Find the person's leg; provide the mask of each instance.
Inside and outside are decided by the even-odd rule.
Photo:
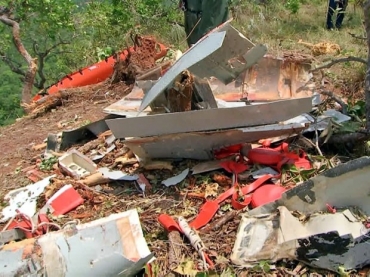
[[[197,34],[196,25],[199,19],[198,15],[194,13],[187,11],[185,11],[184,14],[185,31],[187,39],[187,43],[189,47],[197,42],[199,38],[199,35]]]
[[[327,0],[329,1],[328,5],[327,18],[326,25],[327,29],[332,29],[334,28],[333,19],[332,19],[335,9],[336,11],[337,6],[337,2],[334,0]]]
[[[339,0],[338,3],[338,7],[339,9],[336,21],[336,28],[340,29],[342,26],[343,21],[345,14],[346,9],[348,4],[348,0]]]
[[[189,47],[193,44],[194,44],[201,38],[201,34],[199,34],[199,24],[201,20],[201,16],[202,2],[201,0],[187,0],[185,1],[184,2],[184,19],[185,31],[187,39],[187,42]]]

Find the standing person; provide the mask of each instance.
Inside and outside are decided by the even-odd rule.
[[[180,7],[184,12],[185,30],[187,37],[187,42],[189,47],[197,42],[201,38],[210,31],[228,20],[229,12],[229,0],[180,0]]]
[[[348,0],[327,0],[329,1],[327,15],[327,22],[326,24],[328,29],[330,30],[335,28],[340,29],[342,26],[342,24],[344,17],[345,12],[348,4]],[[333,18],[334,13],[338,8],[338,12],[335,23],[334,27]]]

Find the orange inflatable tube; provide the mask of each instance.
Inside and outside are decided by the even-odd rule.
[[[113,72],[113,67],[115,62],[115,58],[111,55],[110,57],[93,65],[84,68],[80,70],[70,74],[66,76],[58,82],[47,89],[48,95],[53,94],[57,92],[61,89],[72,88],[84,86],[94,84],[101,82],[105,80],[111,76]],[[162,58],[167,54],[168,48],[162,44],[158,43],[159,47],[160,47],[159,51],[156,55],[156,60]],[[129,47],[131,48],[123,50],[120,54],[120,59],[123,60],[127,58],[129,51],[134,53],[134,47]],[[44,96],[37,94],[33,99],[33,101],[37,101]]]

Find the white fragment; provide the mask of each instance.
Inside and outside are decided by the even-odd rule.
[[[2,214],[3,216],[0,220],[0,222],[5,222],[17,215],[17,209],[19,212],[31,217],[36,213],[36,204],[38,197],[42,194],[44,190],[50,183],[50,179],[56,176],[55,174],[37,182],[29,185],[25,187],[10,191],[4,198],[4,200],[8,201],[9,205],[2,210]]]
[[[103,168],[99,168],[98,171],[100,172],[106,177],[112,180],[132,181],[134,181],[138,179],[138,175],[130,175],[121,171],[117,170],[118,171],[110,171],[110,169],[105,167]]]
[[[162,184],[166,186],[167,187],[175,185],[179,183],[184,180],[187,176],[189,172],[189,168],[187,168],[178,175],[174,176],[163,181],[162,180]]]

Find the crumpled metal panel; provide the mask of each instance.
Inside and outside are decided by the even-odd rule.
[[[36,239],[30,239],[5,245],[0,252],[1,277],[22,276],[43,276],[64,277],[87,276],[95,277],[108,276],[116,276],[129,277],[134,276],[142,269],[144,265],[152,259],[153,255],[148,248],[142,233],[138,214],[135,209],[117,214],[113,214],[108,217],[91,222],[67,228],[60,231],[51,232]]]
[[[291,211],[298,211],[307,215],[320,211],[327,211],[326,203],[339,208],[356,207],[368,216],[370,215],[370,203],[369,199],[370,185],[370,157],[363,157],[340,165],[321,174],[285,192],[279,200],[254,209],[247,213],[251,216],[261,216],[267,214],[275,213],[279,206],[284,206]],[[350,235],[342,237],[338,237],[338,229],[330,233],[317,235],[304,240],[300,240],[297,246],[296,255],[299,260],[312,266],[327,269],[334,271],[338,271],[340,267],[344,269],[350,269],[361,268],[366,265],[370,265],[370,240],[369,229],[361,229],[361,235],[354,237]],[[321,224],[325,224],[324,220]]]
[[[203,38],[182,55],[157,83],[153,86],[145,96],[139,110],[141,112],[168,87],[172,84],[173,80],[183,71],[187,69],[192,73],[200,78],[209,77],[214,77],[226,84],[231,82],[238,76],[254,64],[266,54],[267,50],[266,46],[262,45],[255,45],[234,28],[230,24],[229,20],[222,25],[211,32]]]
[[[206,160],[213,159],[213,151],[224,147],[241,143],[256,142],[261,139],[286,135],[291,135],[299,133],[306,127],[304,124],[274,124],[254,127],[224,130],[220,131],[204,132],[192,132],[141,138],[131,138],[125,140],[126,146],[130,148],[140,160],[153,159],[178,158],[202,160]]]
[[[280,206],[274,214],[266,216],[243,216],[237,236],[231,259],[234,264],[252,267],[259,262],[267,260],[271,262],[276,262],[283,259],[287,259],[300,260],[307,263],[314,262],[321,259],[322,256],[330,256],[334,262],[341,253],[345,253],[361,240],[370,241],[370,237],[367,237],[368,229],[367,231],[360,219],[356,217],[356,212],[349,209],[331,214],[316,213],[303,221],[296,217],[284,206]],[[330,270],[339,271],[339,266],[333,268],[333,263],[324,264],[320,264]],[[347,266],[352,262],[348,255],[343,261],[343,266]]]
[[[305,87],[312,77],[312,73],[310,73],[311,63],[303,63],[299,60],[295,61],[293,57],[287,60],[266,55],[245,72],[238,76],[236,80],[226,85],[216,79],[211,80],[211,87],[216,98],[228,101],[238,101],[242,98],[247,98],[251,101],[269,101],[283,99],[299,98],[312,96],[314,90]]]
[[[44,276],[42,270],[41,271],[43,261],[39,254],[39,247],[36,243],[36,239],[24,239],[20,247],[11,247],[11,248],[6,245],[0,252],[0,269],[1,267],[0,276],[2,277],[25,276]]]
[[[233,81],[243,72],[252,66],[266,54],[267,50],[266,46],[261,44],[255,45],[242,34],[227,22],[219,27],[213,30],[212,33],[222,32],[226,32],[226,34],[221,47],[211,54],[189,68],[190,72],[201,78],[214,77],[221,81],[222,83],[227,84]]]
[[[267,103],[230,108],[207,109],[177,113],[171,113],[143,116],[131,118],[123,118],[107,120],[107,124],[116,138],[136,137],[140,137],[199,131],[205,131],[227,129],[239,127],[256,126],[266,124],[272,124],[292,118],[302,113],[311,111],[312,107],[312,102],[311,98],[303,98],[299,99],[285,100]]]
[[[174,79],[183,71],[189,68],[193,65],[202,60],[221,47],[226,34],[226,32],[221,32],[217,33],[213,33],[209,35],[204,39],[200,41],[181,56],[165,74],[154,85],[148,92],[145,96],[140,107],[139,112],[143,111],[153,101],[169,86],[173,83]]]

